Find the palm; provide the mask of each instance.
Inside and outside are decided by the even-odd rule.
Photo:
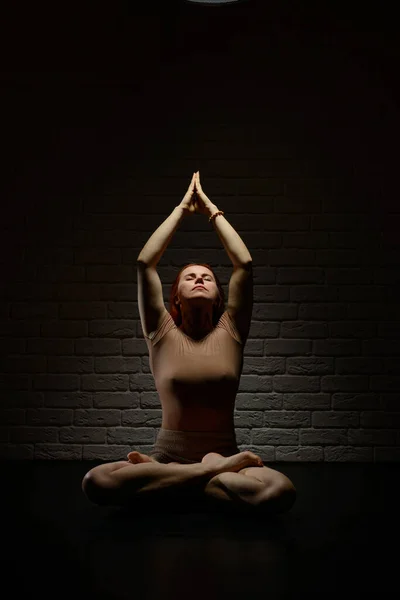
[[[193,204],[195,212],[201,214],[206,214],[206,212],[204,204],[197,195],[195,191],[195,193],[193,197]]]
[[[208,200],[202,189],[200,182],[199,173],[196,174],[194,185],[194,204],[196,208],[196,212],[198,212],[201,214],[207,214],[207,210],[206,206],[205,201]]]
[[[188,190],[185,195],[181,204],[184,209],[190,214],[197,213],[201,214],[208,215],[208,205],[210,201],[203,191],[200,182],[199,177],[199,173],[195,173],[189,186]]]

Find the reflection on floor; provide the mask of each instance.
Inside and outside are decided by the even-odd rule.
[[[221,598],[301,598],[317,592],[320,598],[356,598],[369,593],[381,598],[397,587],[399,517],[398,512],[399,466],[394,464],[333,464],[275,463],[272,467],[284,473],[296,484],[297,501],[288,513],[263,519],[188,506],[184,509],[175,507],[148,507],[140,512],[114,507],[99,507],[91,504],[81,492],[81,482],[85,473],[99,462],[38,461],[33,462],[2,462],[2,502],[3,590],[7,582],[14,598],[38,595],[41,599],[88,598],[104,599],[153,598],[173,599]]]

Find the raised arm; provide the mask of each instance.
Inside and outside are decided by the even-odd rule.
[[[167,311],[164,304],[162,288],[162,284],[156,269],[156,266],[168,245],[174,233],[184,216],[195,212],[192,200],[194,192],[194,182],[195,174],[192,179],[187,192],[181,202],[155,231],[144,246],[137,259],[138,303],[143,334],[151,339],[152,333],[158,329]]]
[[[137,262],[150,267],[156,267],[164,252],[168,246],[175,232],[185,215],[184,209],[179,205],[174,208],[170,214],[153,233],[142,249],[137,259]]]
[[[217,232],[234,266],[229,284],[227,311],[234,321],[244,346],[247,339],[251,323],[253,304],[253,281],[252,258],[245,244],[239,235],[223,215],[217,215],[212,221]],[[218,212],[218,208],[204,193],[201,187],[199,177],[198,171],[196,174],[196,189],[197,199],[195,203],[197,210],[210,218],[213,215]]]
[[[223,215],[219,215],[212,220],[213,225],[219,236],[230,259],[235,267],[240,267],[251,262],[252,258],[249,251],[240,236]],[[210,217],[219,211],[218,207],[208,198],[202,189],[200,182],[200,175],[197,171],[195,183],[197,198],[195,205],[198,211]]]
[[[194,193],[195,174],[193,174],[192,180],[186,193],[180,204],[174,208],[171,214],[165,220],[155,231],[151,236],[141,251],[137,259],[137,262],[148,267],[156,267],[164,252],[168,246],[175,232],[182,220],[186,215],[194,213],[195,209],[192,200]]]

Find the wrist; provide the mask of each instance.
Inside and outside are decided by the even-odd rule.
[[[210,217],[215,214],[215,213],[219,211],[218,207],[215,204],[211,203],[208,205],[207,206],[207,216]]]
[[[181,218],[185,217],[190,212],[187,208],[180,204],[181,205],[177,205],[174,210],[177,211]]]

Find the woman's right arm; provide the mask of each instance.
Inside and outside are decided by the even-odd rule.
[[[141,251],[137,259],[137,263],[149,267],[155,268],[161,258],[171,239],[174,233],[184,216],[195,212],[195,207],[192,202],[195,191],[195,185],[196,175],[194,172],[187,191],[180,204],[174,208],[171,214],[156,230],[149,239]]]
[[[155,267],[158,263],[171,240],[173,235],[187,212],[185,208],[181,205],[179,205],[174,208],[172,212],[165,220],[155,231],[151,236],[141,251],[136,261],[148,267]]]

